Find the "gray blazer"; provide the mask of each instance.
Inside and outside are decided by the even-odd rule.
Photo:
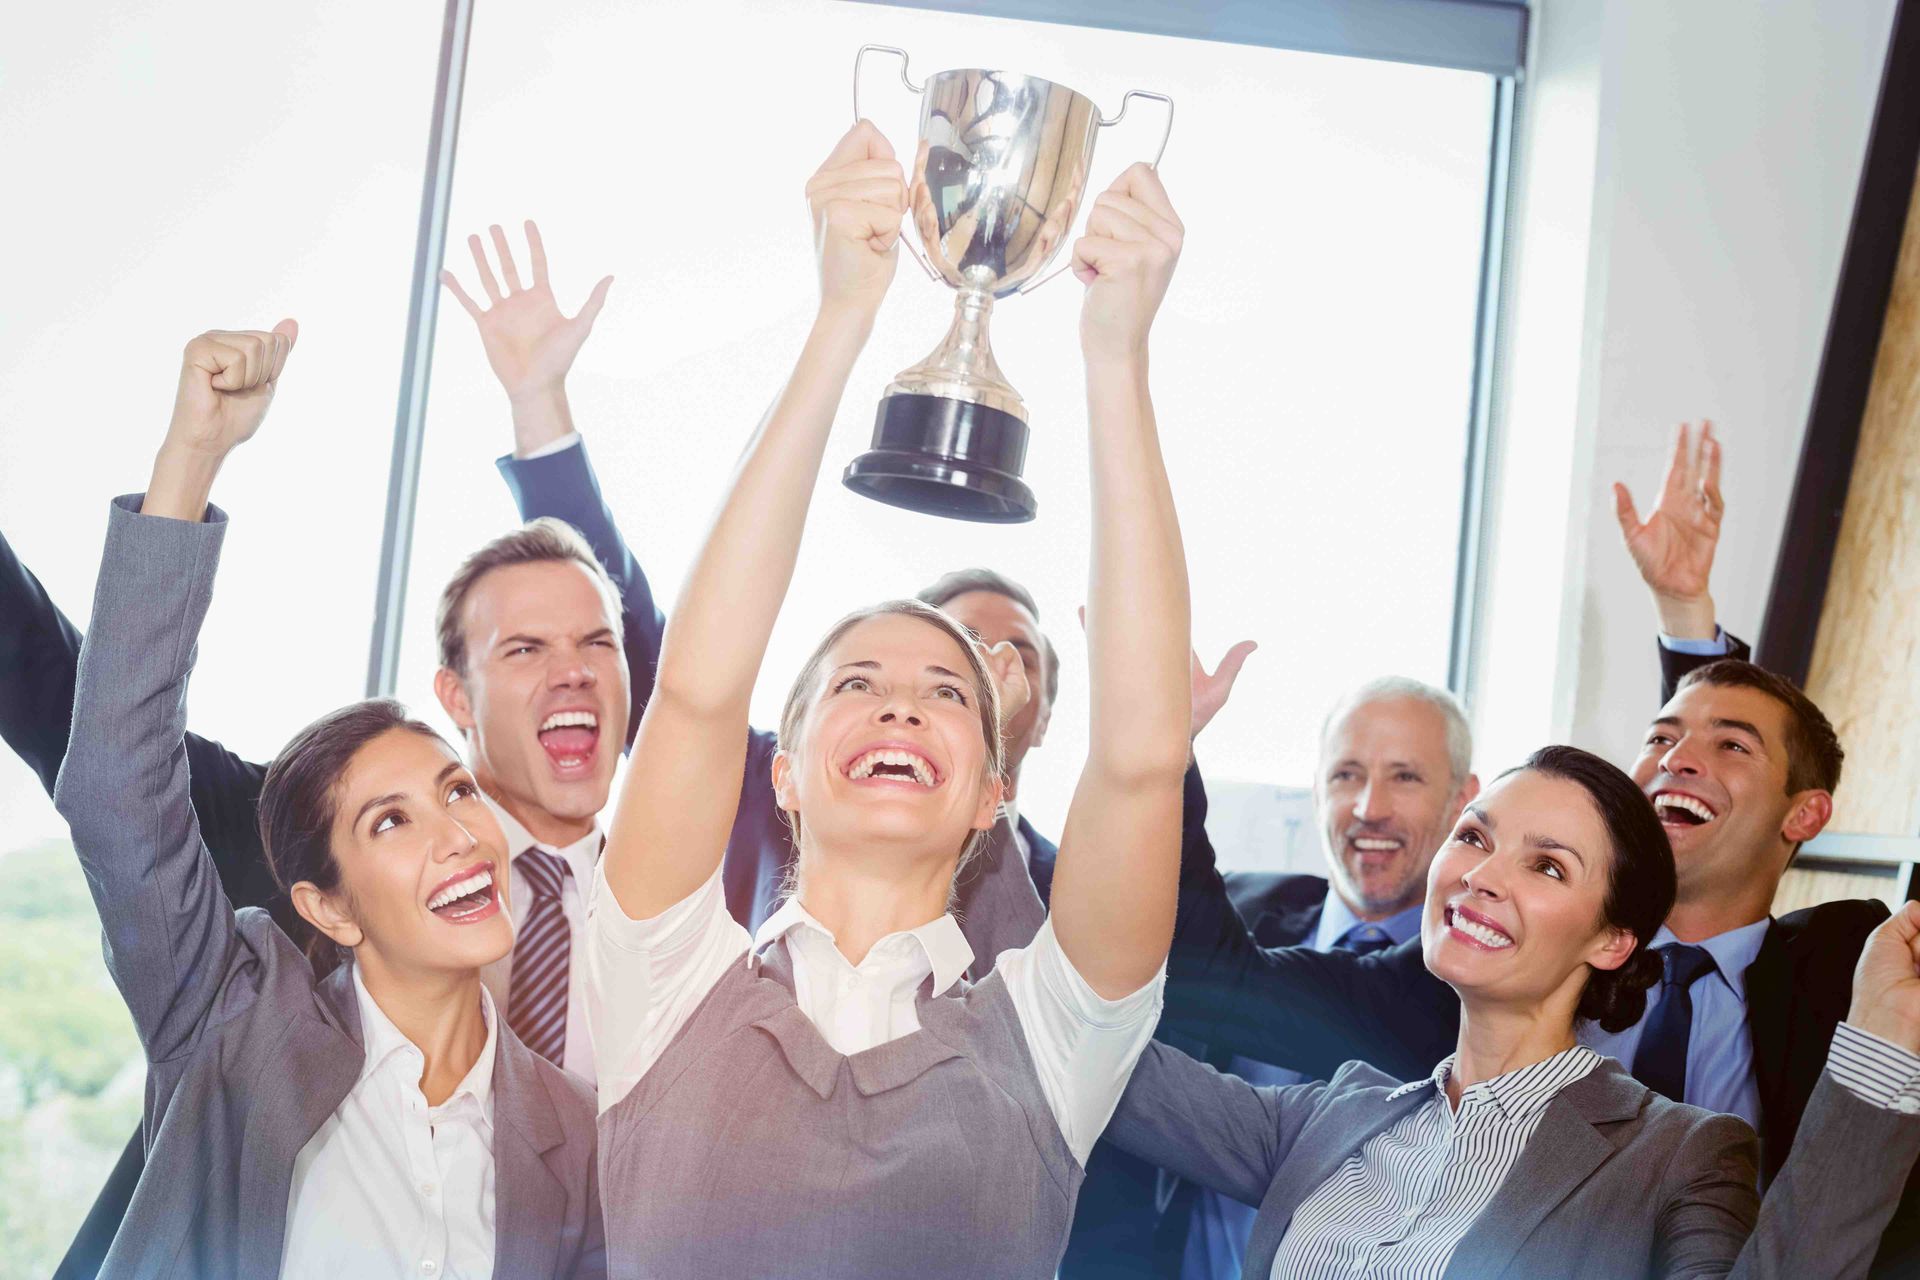
[[[114,502],[91,623],[80,660],[72,736],[55,792],[101,918],[107,963],[133,1017],[149,1064],[143,1121],[147,1166],[101,1272],[102,1277],[246,1278],[278,1274],[294,1158],[355,1085],[365,1059],[357,1006],[346,966],[319,982],[303,954],[261,909],[233,910],[224,897],[190,804],[184,748],[185,691],[225,532],[225,515],[211,506],[204,524],[140,516],[136,495]],[[595,1106],[590,1088],[536,1057],[503,1024],[498,1031],[493,1081],[496,1206],[496,1277],[601,1277],[606,1273],[594,1145]]]
[[[1757,1193],[1758,1142],[1744,1120],[1669,1101],[1651,1092],[1611,1059],[1557,1094],[1506,1180],[1455,1251],[1445,1274],[1452,1280],[1733,1276],[1748,1280],[1864,1276],[1920,1147],[1920,1119],[1872,1107],[1824,1075],[1810,1101],[1791,1155],[1762,1204]],[[1426,1089],[1389,1101],[1400,1082],[1360,1062],[1347,1063],[1330,1082],[1259,1088],[1154,1042],[1141,1060],[1105,1136],[1121,1148],[1258,1208],[1242,1275],[1248,1280],[1266,1280],[1296,1210],[1369,1140],[1432,1098]]]

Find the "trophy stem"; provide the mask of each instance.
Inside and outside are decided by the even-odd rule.
[[[949,330],[930,356],[898,375],[888,389],[888,394],[928,394],[963,400],[1008,413],[1024,422],[1028,414],[1023,401],[999,368],[989,342],[988,323],[995,301],[991,292],[976,285],[961,286]]]

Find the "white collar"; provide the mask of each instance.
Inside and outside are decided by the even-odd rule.
[[[539,848],[565,860],[574,874],[577,883],[583,886],[591,884],[593,871],[598,861],[604,837],[597,820],[589,833],[570,845],[557,848],[538,840],[503,806],[491,797],[482,793],[482,799],[500,824],[507,843],[507,853],[510,862],[531,848]]]
[[[929,965],[933,979],[933,995],[943,994],[964,975],[974,959],[974,952],[951,913],[915,928],[890,934],[875,943],[875,949],[892,939],[909,938],[918,943]],[[835,934],[807,911],[796,896],[788,897],[754,934],[752,954],[757,955],[769,945],[795,929],[805,926],[833,942]]]
[[[424,1053],[406,1037],[376,1003],[366,988],[358,964],[350,964],[365,1046],[365,1057],[360,1077],[362,1083],[396,1054],[409,1051],[423,1062]],[[467,1095],[479,1106],[483,1114],[490,1114],[490,1098],[497,1039],[497,1018],[493,999],[485,984],[480,983],[481,1010],[486,1027],[486,1035],[480,1055],[441,1107],[447,1106]],[[412,1079],[417,1088],[418,1075]]]

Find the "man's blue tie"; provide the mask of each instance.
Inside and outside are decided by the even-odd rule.
[[[1375,925],[1363,923],[1352,928],[1336,942],[1336,949],[1347,950],[1363,956],[1392,947],[1396,943],[1384,930]]]
[[[1633,1075],[1649,1088],[1674,1101],[1684,1101],[1688,1052],[1693,1014],[1690,990],[1692,984],[1715,967],[1712,956],[1703,947],[1676,943],[1659,948],[1665,965],[1660,1000],[1647,1020],[1634,1058]]]

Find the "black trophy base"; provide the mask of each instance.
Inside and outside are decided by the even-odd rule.
[[[845,486],[877,501],[931,515],[986,523],[1020,523],[1034,519],[1038,501],[1020,477],[1029,435],[1028,426],[1013,414],[972,402],[926,394],[894,394],[880,402],[871,449],[854,460],[842,474]]]

